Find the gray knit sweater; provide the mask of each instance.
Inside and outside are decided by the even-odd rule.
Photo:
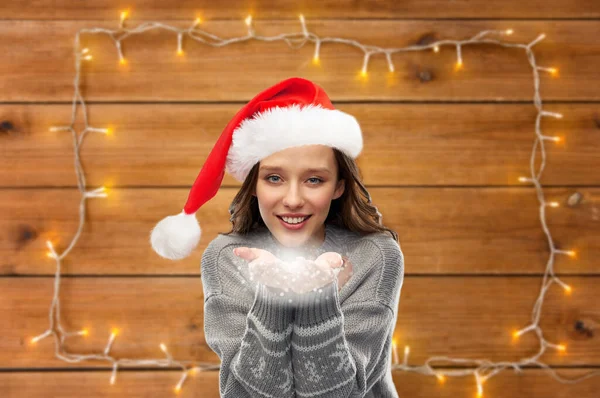
[[[326,223],[325,240],[315,251],[301,253],[306,258],[314,259],[322,253],[332,251],[346,256],[353,265],[353,275],[338,292],[337,280],[316,291],[302,294],[292,293],[280,293],[260,283],[250,280],[247,261],[234,255],[233,249],[241,246],[262,248],[285,260],[287,256],[278,250],[282,248],[265,226],[247,235],[236,234],[220,235],[211,241],[202,256],[201,275],[204,292],[204,327],[206,343],[221,359],[219,379],[221,397],[268,397],[273,398],[296,397],[364,397],[393,398],[398,397],[391,375],[392,353],[392,336],[397,320],[397,311],[404,274],[404,259],[399,245],[388,232],[363,235]]]

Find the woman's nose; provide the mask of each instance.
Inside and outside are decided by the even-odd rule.
[[[302,201],[303,201],[300,190],[297,188],[291,187],[286,193],[284,199],[284,205],[291,207],[297,207],[302,205]]]

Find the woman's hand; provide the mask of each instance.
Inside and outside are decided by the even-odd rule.
[[[306,259],[302,257],[299,257],[291,263],[295,272],[298,276],[292,280],[294,281],[289,287],[296,293],[302,294],[326,285],[332,282],[336,277],[332,268],[326,260],[314,261]]]
[[[288,272],[284,262],[268,251],[257,248],[240,247],[233,250],[234,254],[244,259],[249,262],[248,266],[251,280],[255,279],[259,282],[267,286],[288,291],[289,289],[288,285],[294,276]]]
[[[267,286],[288,292],[305,293],[327,285],[337,278],[338,290],[342,288],[352,275],[352,265],[347,259],[343,259],[340,254],[333,252],[325,252],[313,261],[299,257],[291,263],[284,262],[266,250],[255,248],[241,247],[234,249],[234,254],[250,262],[249,267],[250,277]]]
[[[353,267],[348,258],[343,257],[339,254],[334,252],[327,252],[320,255],[315,261],[316,262],[329,265],[332,269],[336,275],[338,284],[338,292],[344,286],[353,274]]]
[[[339,254],[334,252],[327,252],[320,255],[317,259],[313,261],[302,258],[298,258],[295,262],[295,267],[300,275],[300,280],[294,283],[291,287],[295,292],[300,294],[308,292],[324,286],[330,283],[337,278],[338,288],[338,292],[349,279],[352,274],[352,265]]]

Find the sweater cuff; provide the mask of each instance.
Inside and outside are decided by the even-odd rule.
[[[343,315],[339,303],[337,278],[332,281],[332,282],[316,290],[297,295],[296,301],[295,322],[298,325],[313,325],[321,323],[331,318],[334,318]]]
[[[256,316],[264,326],[268,327],[273,330],[281,331],[287,329],[290,323],[293,322],[293,310],[292,303],[288,303],[290,298],[288,294],[260,283],[258,283],[254,302],[250,312]]]

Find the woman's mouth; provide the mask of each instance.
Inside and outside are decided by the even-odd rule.
[[[298,230],[302,228],[307,222],[307,221],[312,215],[305,217],[302,222],[293,224],[291,223],[286,222],[281,216],[277,216],[284,227],[290,230]]]

